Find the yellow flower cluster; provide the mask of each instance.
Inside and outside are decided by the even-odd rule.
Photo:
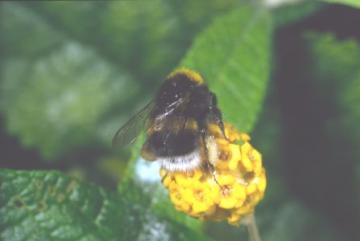
[[[228,223],[236,225],[240,222],[243,217],[254,212],[254,208],[263,197],[266,186],[266,179],[265,170],[262,165],[262,161],[261,154],[251,146],[249,135],[237,132],[230,124],[225,124],[225,131],[227,139],[224,138],[219,128],[214,125],[209,126],[210,132],[215,138],[217,146],[217,160],[213,165],[215,170],[198,169],[187,172],[170,172],[163,169],[159,172],[162,177],[163,185],[168,189],[170,198],[176,209],[194,217],[205,220],[214,220],[219,221],[227,219]]]

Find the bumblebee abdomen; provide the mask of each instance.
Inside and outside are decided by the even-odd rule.
[[[179,132],[160,131],[152,133],[148,138],[147,143],[147,148],[157,156],[162,157],[176,156],[180,156],[185,155],[194,151],[198,146],[198,140],[199,138],[197,132],[193,130],[186,130],[186,129]]]

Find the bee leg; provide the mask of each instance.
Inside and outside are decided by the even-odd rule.
[[[163,183],[165,179],[168,175],[168,173],[166,173],[161,179],[162,184]]]
[[[218,186],[222,189],[222,188],[217,179],[216,175],[216,171],[214,166],[209,160],[209,153],[208,148],[206,142],[207,131],[205,127],[204,129],[203,126],[200,130],[201,136],[201,141],[203,142],[204,154],[205,158],[206,156],[205,163],[205,170],[210,173],[213,177],[214,180]]]
[[[206,167],[209,172],[209,174],[210,172],[212,176],[217,185],[222,189],[221,185],[220,184],[217,179],[216,172],[214,165],[212,164],[207,160],[206,163],[207,167]]]
[[[228,141],[229,141],[229,140],[226,135],[225,133],[225,129],[224,124],[222,118],[222,114],[220,110],[216,107],[215,107],[211,109],[212,113],[212,116],[214,120],[214,121],[219,127],[221,131],[224,138]]]

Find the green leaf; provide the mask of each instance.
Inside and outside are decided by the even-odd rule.
[[[344,147],[339,146],[337,153],[341,158],[342,163],[354,163],[353,172],[348,173],[348,177],[354,177],[354,182],[360,184],[360,161],[359,163],[360,151],[358,147],[360,144],[360,131],[359,127],[360,117],[360,45],[356,40],[351,39],[339,40],[332,34],[327,34],[311,33],[307,35],[307,41],[313,61],[311,64],[313,68],[312,70],[315,74],[317,78],[317,83],[323,95],[329,95],[334,105],[334,115],[331,119],[327,120],[327,130],[330,135],[329,139],[336,143],[336,141],[342,140]],[[360,197],[360,192],[357,191],[357,199],[354,203],[359,203]]]
[[[278,7],[273,10],[274,26],[279,27],[299,21],[311,15],[316,13],[324,4],[314,1],[301,1],[294,4],[288,4],[282,5]]]
[[[347,5],[353,7],[360,8],[360,1],[358,0],[322,0],[330,3],[335,3]]]
[[[1,7],[0,24],[2,32],[7,34],[2,34],[2,44],[7,47],[3,47],[4,52],[13,57],[16,55],[23,54],[30,58],[37,55],[42,54],[52,48],[55,48],[64,41],[64,37],[61,32],[52,29],[50,25],[41,18],[17,2],[3,2]]]
[[[22,171],[0,170],[0,239],[4,241],[18,241],[23,240],[32,241],[53,240],[51,241],[82,240],[116,241],[127,240],[141,241],[162,240],[196,240],[203,241],[209,240],[200,233],[190,229],[168,218],[155,216],[149,208],[151,204],[150,199],[134,184],[123,187],[120,193],[107,191],[94,185],[86,184],[65,176],[58,172]]]
[[[324,80],[328,85],[329,81],[333,85],[340,89],[344,85],[344,80],[349,80],[355,77],[358,71],[360,64],[360,53],[358,43],[353,40],[338,41],[332,33],[322,34],[311,32],[310,33],[306,33],[305,38],[311,51],[313,57],[312,58],[313,62],[311,64],[314,70],[314,72],[320,80]]]
[[[79,41],[93,47],[104,57],[120,65],[126,69],[139,80],[146,82],[157,83],[162,79],[164,73],[169,72],[179,60],[185,51],[187,46],[183,44],[184,38],[187,39],[188,33],[181,27],[176,12],[172,8],[170,2],[165,0],[155,0],[149,1],[134,0],[130,1],[111,1],[102,3],[96,2],[76,3],[69,4],[62,2],[43,2],[35,4],[28,4],[28,6],[50,22],[56,29],[60,29],[73,37]],[[97,26],[98,31],[94,37],[93,26]],[[73,23],[84,22],[81,26]]]
[[[179,27],[179,23],[176,16],[171,10],[169,1],[160,0],[144,1],[113,1],[108,3],[104,12],[100,15],[102,27],[101,32],[103,40],[109,43],[108,48],[110,47],[112,51],[117,53],[121,64],[132,70],[135,70],[135,74],[145,76],[149,79],[149,74],[153,74],[151,78],[158,77],[158,73],[168,72],[178,61],[185,50],[185,47],[179,47],[178,35],[180,31]],[[160,80],[154,79],[151,81],[155,82]]]
[[[235,125],[239,130],[248,132],[252,130],[263,101],[270,70],[270,49],[271,27],[269,14],[264,10],[257,10],[243,5],[242,7],[223,16],[218,18],[202,33],[197,37],[193,45],[181,63],[181,66],[188,67],[201,73],[205,78],[211,89],[217,95],[220,107],[224,114],[224,119]]]
[[[207,23],[215,16],[226,12],[237,7],[242,4],[250,2],[249,0],[209,0],[199,0],[195,1],[191,0],[173,0],[167,2],[176,10],[176,14],[179,15],[182,24],[186,25],[186,32],[190,31],[195,33],[200,29]],[[189,11],[189,9],[196,9],[196,11]]]
[[[56,172],[27,172],[21,171],[1,170],[0,175],[1,205],[0,213],[2,218],[0,223],[1,239],[5,241],[20,240],[116,240],[115,237],[122,234],[124,228],[120,225],[123,221],[125,213],[117,207],[121,205],[122,200],[117,197],[106,192],[104,190],[91,185],[82,184],[75,180],[64,176]]]
[[[3,80],[0,84],[1,108],[5,116],[7,127],[10,133],[19,137],[24,146],[38,149],[44,157],[50,160],[54,160],[76,148],[95,143],[106,146],[101,142],[97,132],[97,127],[107,113],[120,103],[125,103],[133,98],[132,96],[139,90],[137,83],[124,71],[120,71],[108,62],[102,59],[92,50],[73,42],[67,42],[43,57],[30,60],[21,57],[8,59],[4,65],[4,75]],[[105,143],[108,144],[112,136],[108,136]],[[123,113],[128,110],[123,107]]]
[[[360,143],[360,132],[358,126],[360,119],[360,112],[358,107],[360,104],[360,87],[360,45],[353,39],[338,41],[333,34],[325,34],[309,33],[306,38],[311,52],[313,61],[311,64],[313,68],[313,71],[318,79],[320,88],[328,91],[332,94],[339,112],[339,114],[329,127],[340,124],[345,135],[353,139],[358,143]]]

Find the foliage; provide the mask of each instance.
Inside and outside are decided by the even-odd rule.
[[[313,1],[307,1],[303,2],[299,1],[301,2],[296,2],[296,4],[290,5],[280,6],[274,10],[274,25],[279,26],[287,25],[298,21],[307,17],[309,17],[323,7],[323,6],[324,5],[319,2]]]
[[[330,3],[334,3],[343,4],[355,7],[360,7],[360,1],[358,0],[324,0]]]
[[[331,34],[322,34],[310,33],[306,36],[310,44],[311,50],[314,56],[313,61],[315,68],[314,73],[318,75],[320,88],[327,88],[333,95],[337,104],[339,115],[331,125],[336,125],[341,126],[342,130],[345,131],[347,136],[354,138],[356,143],[360,143],[360,135],[359,131],[356,127],[360,120],[360,113],[357,107],[359,103],[360,69],[360,47],[356,41],[352,40],[338,40]],[[343,55],[344,52],[348,54]]]
[[[191,230],[167,217],[160,218],[155,216],[149,211],[152,204],[149,198],[134,184],[128,184],[127,188],[118,193],[113,193],[92,185],[82,183],[57,172],[45,172],[35,171],[31,172],[7,170],[0,170],[1,207],[0,211],[1,217],[0,223],[1,229],[0,236],[2,240],[96,240],[187,240],[208,240],[195,230]],[[178,235],[180,229],[182,234]]]
[[[243,7],[220,18],[215,20],[211,26],[197,37],[191,49],[187,54],[181,65],[193,69],[202,73],[209,84],[210,88],[214,90],[217,95],[223,97],[219,99],[219,104],[224,114],[224,118],[230,122],[235,124],[238,129],[245,132],[251,131],[260,108],[264,96],[266,83],[269,75],[270,63],[270,19],[266,11]],[[245,24],[241,27],[237,26],[239,22]],[[238,111],[245,113],[245,115],[239,115]]]
[[[265,198],[258,208],[256,214],[263,240],[311,240],[322,241],[353,240],[359,233],[360,217],[359,213],[360,155],[359,100],[360,92],[360,39],[356,23],[360,21],[359,0],[298,1],[273,8],[261,1],[237,0],[191,1],[167,0],[135,1],[39,2],[9,1],[0,3],[0,158],[0,239],[5,241],[32,240],[248,240],[243,228],[233,228],[221,223],[205,223],[176,212],[160,182],[157,163],[145,163],[139,156],[143,136],[132,146],[125,150],[111,150],[111,137],[123,123],[152,97],[166,75],[177,67],[189,67],[203,75],[209,87],[216,95],[225,120],[233,124],[240,130],[251,133],[253,146],[262,152],[269,184]]]
[[[103,60],[92,51],[83,48],[75,43],[68,43],[48,55],[32,61],[16,59],[7,62],[8,66],[5,70],[2,86],[6,116],[9,132],[19,136],[25,145],[39,148],[45,157],[50,159],[58,156],[67,149],[76,148],[80,142],[83,146],[96,139],[95,125],[110,108],[113,103],[127,101],[126,94],[136,93],[137,86],[128,75],[120,72]]]
[[[339,40],[331,33],[325,34],[309,33],[305,36],[310,46],[310,49],[313,56],[314,73],[318,75],[319,83],[319,87],[327,90],[333,97],[336,103],[338,114],[327,123],[327,129],[333,139],[344,136],[351,141],[350,146],[356,146],[360,144],[360,132],[358,128],[358,124],[360,120],[360,112],[358,107],[360,104],[360,70],[360,46],[358,42],[353,39],[343,40]],[[360,153],[357,148],[353,148],[349,154],[353,155],[356,159],[355,169],[356,173],[353,173],[356,179],[356,184],[360,184],[359,173],[360,163],[359,161]],[[357,190],[357,200],[360,200],[360,194]]]

